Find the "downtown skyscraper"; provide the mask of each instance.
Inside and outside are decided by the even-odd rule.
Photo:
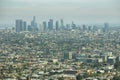
[[[26,31],[27,24],[25,20],[24,22],[22,19],[17,19],[15,23],[16,25],[15,24],[16,28],[16,32]]]
[[[38,31],[38,29],[35,16],[34,16],[32,21],[31,22],[31,28],[33,32]]]
[[[46,31],[47,31],[47,25],[46,21],[43,21],[43,30]]]
[[[53,19],[50,19],[48,23],[48,28],[49,30],[53,30]]]
[[[56,27],[56,31],[60,30],[59,29],[59,22],[57,20],[55,25]]]

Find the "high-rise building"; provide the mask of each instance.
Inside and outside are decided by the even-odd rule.
[[[16,32],[21,32],[22,28],[22,20],[16,20]]]
[[[35,16],[34,16],[32,21],[31,22],[31,27],[33,32],[36,31],[38,31],[38,29]]]
[[[48,28],[49,30],[53,30],[53,19],[50,19],[48,23]]]
[[[56,21],[56,29],[58,32],[59,28],[59,23],[60,22]]]
[[[86,31],[87,29],[86,25],[83,25],[82,27],[83,31]]]
[[[24,25],[23,30],[24,31],[28,30],[27,29],[27,24],[24,20],[23,25]]]
[[[48,30],[50,30],[50,21],[48,21]]]
[[[19,20],[16,20],[16,32],[26,31],[26,29],[27,23],[21,19],[17,19]]]
[[[64,30],[64,23],[63,19],[60,20],[61,24],[61,29]]]
[[[43,21],[43,30],[46,31],[47,29],[47,25],[46,21]]]
[[[75,26],[74,22],[72,22],[72,29],[76,29],[76,24]]]
[[[109,30],[109,24],[108,23],[104,23],[103,33],[104,32],[108,32]]]

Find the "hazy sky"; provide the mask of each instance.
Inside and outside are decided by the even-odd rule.
[[[105,22],[116,23],[120,23],[120,0],[0,0],[0,23],[14,23],[15,19],[19,19],[19,18],[23,19],[27,21],[31,21],[32,17],[32,16],[36,16],[37,20],[37,22],[42,22],[44,20],[49,20],[47,19],[52,18],[56,20],[59,19],[63,18],[66,22],[73,21],[75,21],[77,23],[100,23]]]

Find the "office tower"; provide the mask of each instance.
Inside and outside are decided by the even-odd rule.
[[[24,21],[20,19],[16,20],[16,32],[26,31],[26,29],[27,23]]]
[[[74,22],[72,22],[72,29],[76,29],[76,24],[75,26]]]
[[[50,21],[48,21],[48,30],[50,30]]]
[[[46,31],[47,31],[47,25],[46,21],[43,21],[43,30]]]
[[[60,20],[61,24],[61,29],[64,30],[64,23],[63,19]]]
[[[45,25],[41,24],[39,24],[39,30],[40,32],[44,32],[48,29],[46,29],[46,23]]]
[[[23,26],[23,31],[26,31],[27,29],[27,24],[24,20],[23,24],[24,28]]]
[[[84,28],[82,28],[84,32],[85,30],[86,32],[87,28],[86,25],[81,26]]]
[[[58,32],[59,28],[59,23],[60,22],[56,21],[56,29]]]
[[[48,28],[49,30],[53,30],[53,19],[50,19],[48,23]]]
[[[31,22],[31,27],[33,32],[38,31],[38,29],[35,16],[34,16],[32,21]]]
[[[21,32],[22,30],[22,20],[20,19],[18,20],[16,20],[16,32]]]
[[[108,23],[104,23],[103,33],[104,32],[109,32],[109,24]]]
[[[53,30],[53,19],[50,19],[50,30]]]

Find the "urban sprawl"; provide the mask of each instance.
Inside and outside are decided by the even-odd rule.
[[[44,21],[42,25],[38,25],[36,22],[35,16],[29,25],[27,25],[26,21],[20,20],[22,19],[17,19],[15,22],[15,27],[11,29],[6,29],[8,28],[2,29],[0,31],[0,80],[120,80],[120,26],[111,26],[107,23],[104,23],[104,25],[100,27],[91,25],[86,25],[78,26],[73,22],[70,24],[65,24],[63,20],[57,21],[56,20],[55,25],[52,18],[48,22]]]

